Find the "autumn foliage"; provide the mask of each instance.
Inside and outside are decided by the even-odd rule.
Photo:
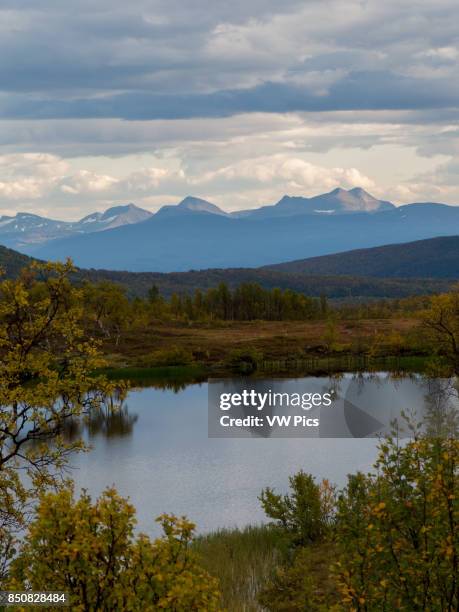
[[[135,512],[133,506],[111,489],[106,490],[94,504],[85,492],[75,501],[71,487],[67,487],[56,493],[47,493],[42,496],[33,521],[18,556],[12,564],[10,588],[40,590],[52,589],[69,592],[71,600],[71,609],[77,611],[98,611],[121,610],[128,612],[159,610],[179,611],[206,610],[217,610],[219,598],[216,580],[203,570],[190,547],[194,525],[183,518],[165,515],[158,518],[163,530],[163,536],[153,541],[145,535],[134,536]]]

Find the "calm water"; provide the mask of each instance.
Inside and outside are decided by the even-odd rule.
[[[77,489],[84,486],[94,497],[110,485],[114,485],[123,496],[128,496],[137,509],[139,527],[142,531],[152,534],[159,533],[153,518],[164,512],[186,515],[197,524],[198,531],[205,532],[221,527],[230,527],[262,522],[264,518],[257,496],[263,487],[269,486],[283,492],[287,490],[289,476],[302,468],[320,478],[328,478],[339,484],[343,484],[348,473],[358,470],[368,470],[375,460],[377,440],[373,439],[259,439],[208,439],[207,434],[207,384],[190,386],[179,392],[150,388],[130,391],[127,402],[130,425],[114,426],[110,436],[96,427],[88,438],[93,448],[91,452],[78,455],[73,461],[73,475]]]

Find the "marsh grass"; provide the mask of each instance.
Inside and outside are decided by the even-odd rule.
[[[104,374],[108,379],[113,381],[120,380],[128,380],[134,387],[152,386],[162,388],[182,388],[189,384],[206,381],[208,376],[206,368],[198,364],[184,366],[135,367],[107,368],[98,370],[93,374]]]
[[[285,554],[285,545],[277,530],[269,526],[249,526],[242,529],[223,529],[207,535],[199,536],[194,542],[193,547],[201,558],[201,562],[208,571],[219,579],[222,596],[222,608],[231,612],[249,612],[262,610],[257,601],[257,595],[272,575]]]
[[[393,372],[424,372],[428,366],[431,358],[424,356],[394,356],[380,357],[373,359],[345,355],[340,357],[328,357],[293,360],[289,359],[271,361],[265,360],[260,363],[254,376],[278,375],[313,376],[321,376],[344,372],[385,370]],[[179,366],[134,367],[114,367],[99,369],[93,374],[103,374],[110,380],[128,380],[134,386],[154,386],[168,388],[182,388],[188,384],[207,381],[210,376],[229,377],[236,375],[230,368],[211,368],[207,364],[195,363],[191,365]]]

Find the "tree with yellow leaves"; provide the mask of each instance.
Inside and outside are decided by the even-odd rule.
[[[135,509],[112,489],[107,489],[94,504],[85,492],[75,501],[71,487],[43,495],[18,556],[12,564],[9,588],[19,590],[29,589],[66,591],[70,596],[71,610],[86,612],[122,610],[128,612],[163,610],[178,612],[218,610],[220,597],[216,580],[200,567],[198,560],[190,549],[194,526],[184,518],[164,515],[157,519],[163,527],[163,536],[152,542],[146,535],[134,536]]]
[[[446,357],[448,363],[456,374],[459,374],[459,291],[457,290],[450,293],[437,295],[432,297],[430,307],[425,313],[423,319],[424,327],[431,342],[431,344],[436,353]]]
[[[0,581],[14,550],[14,531],[23,527],[28,509],[28,502],[47,486],[55,485],[59,482],[69,454],[84,447],[80,440],[69,441],[63,435],[66,424],[100,407],[113,388],[104,378],[91,376],[92,371],[103,364],[94,341],[85,337],[82,321],[83,317],[81,290],[73,286],[68,277],[75,271],[70,261],[64,264],[34,264],[15,280],[5,280],[0,283]],[[21,470],[27,474],[27,478],[18,477]]]
[[[410,612],[415,610],[456,611],[459,606],[459,516],[458,493],[459,465],[459,442],[452,438],[443,439],[422,437],[400,446],[395,438],[388,438],[381,445],[376,475],[359,474],[349,477],[348,487],[341,495],[338,506],[336,539],[338,544],[338,563],[335,569],[343,600],[343,608],[360,612],[399,610]]]

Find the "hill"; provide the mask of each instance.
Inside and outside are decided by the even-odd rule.
[[[265,269],[292,274],[343,275],[369,276],[373,277],[392,278],[422,277],[459,279],[459,236],[448,236],[366,249],[359,249],[336,254],[293,261],[266,267]]]
[[[21,270],[32,262],[32,258],[29,257],[6,247],[0,245],[0,268],[2,271],[2,278],[14,278],[18,276]]]
[[[171,273],[136,273],[102,270],[79,270],[79,279],[85,278],[92,281],[105,280],[121,284],[126,287],[131,295],[145,296],[152,285],[157,286],[161,294],[168,297],[173,293],[191,294],[197,289],[205,290],[224,282],[232,289],[243,283],[257,283],[264,288],[269,289],[276,288],[289,289],[309,295],[318,297],[324,295],[332,299],[353,300],[383,298],[399,298],[414,295],[423,295],[447,291],[451,285],[450,281],[443,279],[388,279],[352,276],[328,276],[292,274],[261,269],[236,268],[234,269],[216,269]]]
[[[74,278],[77,283],[85,281],[97,282],[105,280],[125,286],[130,296],[146,296],[151,286],[156,284],[162,295],[169,297],[173,293],[191,294],[197,289],[204,290],[224,282],[233,289],[242,283],[257,283],[268,290],[273,288],[290,289],[312,296],[325,295],[332,299],[343,299],[350,300],[376,298],[394,298],[441,292],[449,289],[450,283],[447,279],[391,279],[364,277],[353,275],[339,276],[299,273],[289,273],[281,270],[266,268],[253,269],[249,268],[230,268],[168,273],[143,272],[139,273],[98,269],[79,269]],[[5,278],[15,278],[22,268],[32,262],[32,258],[5,247],[0,247],[0,266],[5,272]]]

